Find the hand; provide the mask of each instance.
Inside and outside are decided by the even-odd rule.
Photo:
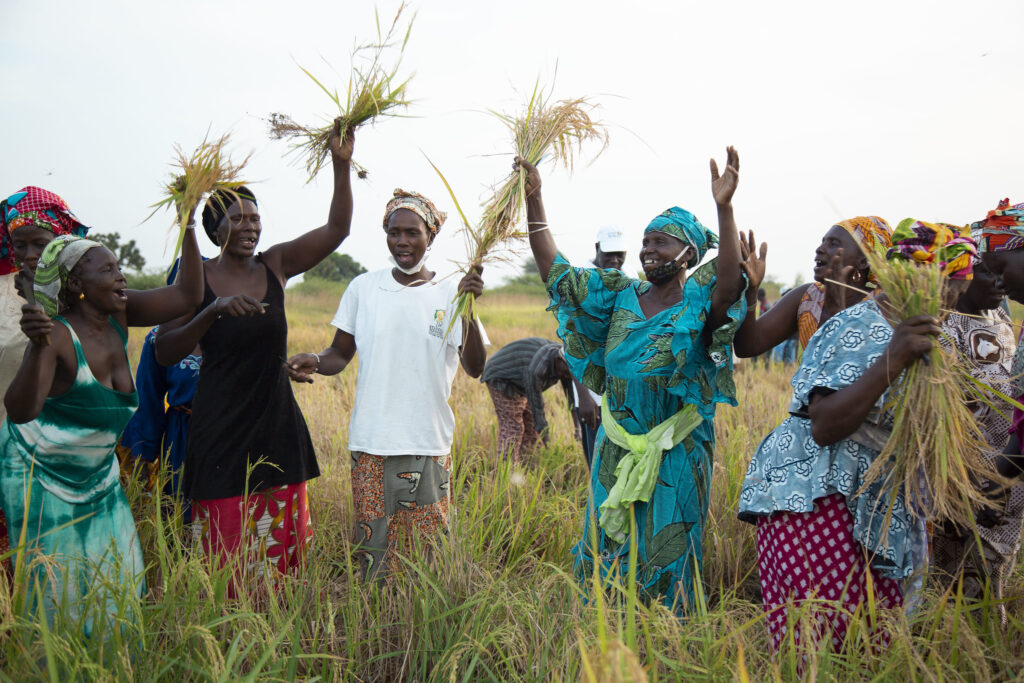
[[[583,439],[582,432],[579,426],[577,426],[574,430],[574,439],[578,442],[582,442]]]
[[[22,316],[20,322],[22,333],[36,346],[49,346],[49,334],[52,330],[54,325],[52,321],[41,306],[31,304],[27,304],[22,307]]]
[[[724,173],[720,176],[716,161],[712,158],[710,162],[712,185],[712,193],[717,205],[720,207],[729,206],[738,183],[739,158],[738,153],[734,147],[730,146],[727,149],[727,165]]]
[[[335,120],[334,128],[329,141],[330,150],[334,159],[341,162],[350,162],[354,149],[354,129],[350,128],[346,131],[343,138],[340,130],[341,122],[340,117]]]
[[[830,312],[834,313],[845,310],[849,296],[853,294],[849,287],[853,284],[854,269],[853,265],[842,267],[841,262],[844,250],[839,248],[829,264],[829,269],[826,274],[824,284],[825,306]]]
[[[254,298],[247,295],[235,295],[228,297],[218,297],[211,306],[217,317],[228,316],[232,317],[251,316],[257,313],[265,313],[265,305]]]
[[[908,319],[899,324],[895,329],[886,351],[886,355],[891,369],[889,375],[892,380],[901,372],[930,351],[932,347],[934,340],[941,332],[938,322],[935,318],[925,315],[919,315]]]
[[[600,422],[601,411],[600,407],[585,388],[577,389],[579,403],[577,410],[580,422],[593,430],[596,430]]]
[[[545,447],[548,447],[550,443],[550,433],[549,429],[545,429],[540,434],[542,442]]]
[[[292,381],[300,383],[314,383],[312,378],[318,368],[319,362],[316,355],[311,353],[301,353],[293,356],[286,361],[285,365],[286,371]]]
[[[766,258],[767,246],[765,242],[761,244],[759,256],[756,249],[756,243],[754,234],[752,230],[747,234],[740,230],[739,239],[742,259],[741,266],[748,279],[748,300],[752,291],[755,298],[756,293],[764,279],[766,272]]]
[[[460,282],[458,287],[458,291],[460,295],[467,292],[478,298],[482,295],[483,287],[483,282],[481,276],[483,268],[482,264],[474,264]]]
[[[194,204],[191,206],[183,208],[181,204],[175,201],[175,213],[179,220],[185,219],[185,225],[191,225],[195,224],[195,215],[198,204]]]
[[[514,171],[518,172],[523,169],[526,173],[525,189],[527,199],[539,193],[542,185],[541,177],[536,167],[520,157],[516,156],[514,162],[513,167]]]

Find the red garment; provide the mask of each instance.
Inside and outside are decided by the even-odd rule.
[[[539,437],[535,429],[533,416],[528,400],[525,396],[510,398],[503,392],[488,384],[488,389],[493,401],[497,415],[499,431],[499,451],[504,457],[508,457],[517,462],[521,461],[523,455],[530,452],[535,446]]]
[[[814,642],[829,633],[836,651],[841,649],[851,615],[867,596],[866,573],[868,569],[864,548],[853,537],[854,521],[843,495],[837,493],[815,500],[815,511],[806,513],[779,512],[758,519],[757,528],[758,561],[763,604],[774,650],[778,650],[787,631],[788,601],[798,608],[808,597],[828,601],[836,606],[823,607],[815,616]],[[899,581],[881,577],[875,570],[870,570],[877,603],[882,608],[902,607],[903,597]],[[794,637],[796,643],[800,644],[802,636],[796,623]],[[880,645],[885,646],[888,640],[884,637]]]
[[[88,230],[73,214],[65,201],[55,193],[33,186],[28,186],[9,196],[4,202],[0,219],[4,228],[0,232],[0,276],[17,270],[10,235],[17,228],[28,225],[41,227],[52,232],[58,236],[68,234],[84,237]]]
[[[194,500],[192,508],[195,533],[201,536],[203,550],[208,555],[218,555],[221,565],[244,554],[239,568],[257,575],[261,573],[265,562],[272,563],[283,575],[303,564],[307,545],[312,535],[305,482],[248,494],[248,505],[243,505],[243,496],[209,500]],[[230,592],[234,598],[234,586]],[[243,507],[248,511],[243,516]]]

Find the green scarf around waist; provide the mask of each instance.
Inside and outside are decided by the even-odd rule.
[[[637,502],[648,502],[653,493],[664,453],[678,444],[704,421],[695,406],[689,404],[644,434],[636,435],[629,434],[615,419],[608,407],[609,401],[606,395],[602,403],[602,425],[609,440],[627,451],[618,464],[615,471],[616,481],[600,508],[599,524],[608,536],[620,543],[624,541],[629,519],[629,506]]]

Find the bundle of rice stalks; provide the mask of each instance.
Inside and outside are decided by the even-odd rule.
[[[400,19],[405,7],[404,2],[399,8],[387,33],[382,33],[380,21],[377,15],[377,41],[356,47],[352,55],[352,70],[344,98],[335,90],[330,90],[308,70],[300,66],[303,72],[322,90],[328,95],[339,111],[339,115],[321,127],[309,127],[299,124],[286,114],[272,113],[269,118],[270,138],[292,140],[291,151],[300,158],[304,158],[309,182],[318,174],[330,156],[330,140],[336,129],[343,138],[351,131],[381,116],[400,116],[396,109],[408,106],[410,102],[405,95],[410,78],[399,80],[398,73],[405,47],[409,38],[414,18],[409,20],[400,44],[396,41]],[[385,68],[383,59],[388,49],[398,46],[398,55],[392,67]],[[358,163],[352,162],[360,178],[366,178],[367,170]],[[366,64],[361,68],[356,66],[357,61]]]
[[[154,210],[147,219],[163,207],[173,207],[176,213],[174,225],[179,228],[176,244],[171,260],[172,264],[179,254],[190,210],[202,201],[203,197],[216,190],[224,190],[230,193],[245,183],[240,175],[250,157],[250,153],[239,163],[232,162],[226,150],[229,140],[229,134],[225,134],[218,139],[210,141],[208,134],[190,155],[186,155],[180,145],[175,146],[176,159],[172,163],[172,179],[164,187],[163,197],[150,207]]]
[[[550,102],[550,93],[544,94],[537,83],[524,110],[517,116],[492,111],[511,131],[516,156],[536,165],[549,156],[571,173],[585,143],[598,142],[602,145],[591,160],[596,159],[608,145],[608,134],[603,124],[591,118],[597,106],[585,97]],[[450,186],[438,168],[430,162],[444,183],[462,219],[469,257],[468,269],[491,260],[502,260],[501,250],[526,234],[518,228],[520,217],[525,214],[525,193],[526,171],[522,169],[514,171],[499,185],[495,187],[491,198],[485,203],[482,217],[475,227],[468,222]],[[459,297],[457,314],[473,313],[473,298],[467,294]]]
[[[892,432],[880,454],[868,469],[861,491],[878,480],[893,493],[902,491],[910,509],[933,518],[948,519],[966,528],[973,528],[975,510],[992,504],[979,488],[982,480],[1004,484],[989,458],[987,443],[969,406],[972,401],[992,402],[972,377],[964,359],[935,343],[927,354],[904,371],[901,378],[891,388],[886,408],[894,419]],[[884,254],[868,253],[871,270],[885,294],[880,300],[881,307],[896,324],[917,315],[929,315],[943,321],[949,311],[942,308],[949,280],[935,265],[919,265],[900,259],[887,260]]]

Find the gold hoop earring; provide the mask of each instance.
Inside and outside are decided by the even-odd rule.
[[[84,293],[85,292],[81,293],[80,292],[79,299],[84,301],[86,297]]]

